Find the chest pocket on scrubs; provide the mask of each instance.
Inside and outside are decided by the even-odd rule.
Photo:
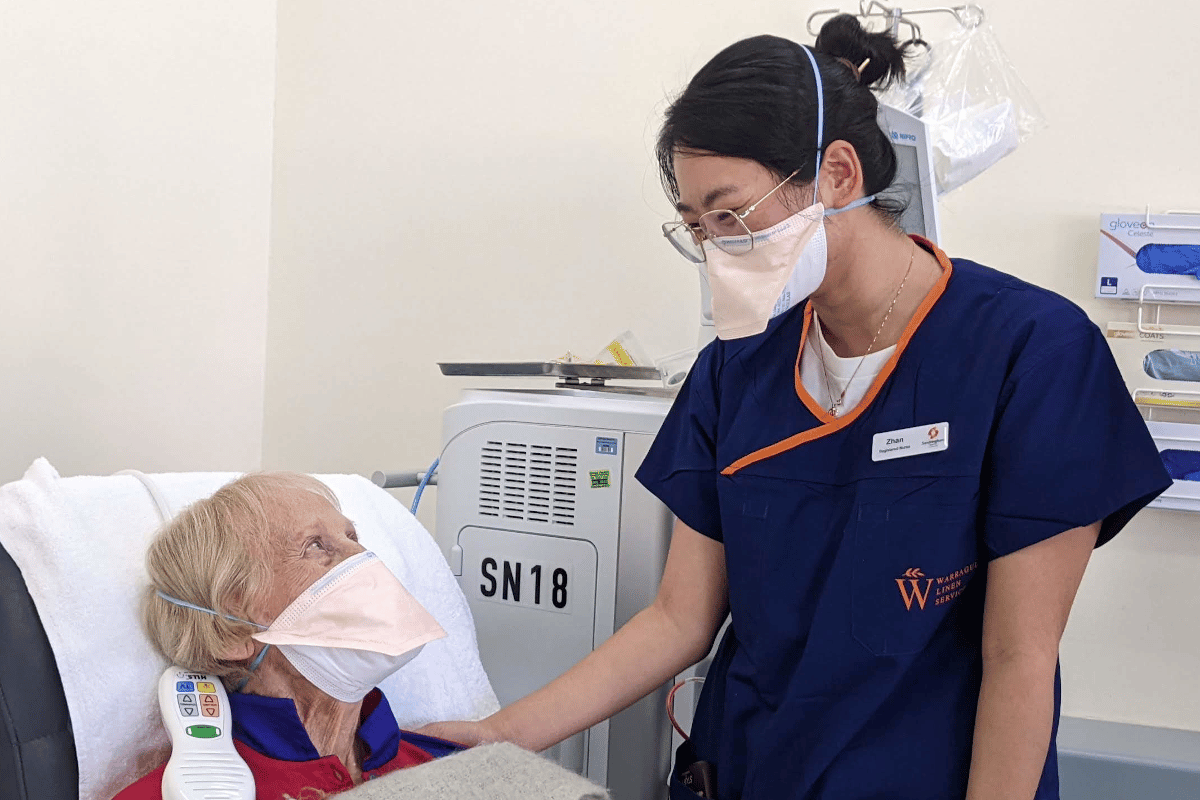
[[[852,596],[852,632],[856,641],[877,656],[911,655],[922,651],[945,621],[978,569],[974,505],[926,505],[903,502],[888,506],[857,504],[853,513],[855,559]]]

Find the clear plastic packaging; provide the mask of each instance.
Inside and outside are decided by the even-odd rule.
[[[677,391],[682,385],[697,358],[697,349],[688,349],[658,358],[654,365],[659,369],[665,389]]]
[[[1047,123],[978,7],[968,6],[958,9],[959,29],[950,37],[933,45],[911,68],[909,80],[880,93],[879,101],[919,117],[928,127],[934,154],[934,165],[939,192],[945,195],[987,170]]]
[[[605,347],[605,348],[593,361],[597,364],[614,364],[627,367],[642,366],[649,366],[651,362],[644,352],[640,343],[631,331],[626,330],[622,333]]]
[[[596,356],[592,359],[581,358],[571,351],[567,351],[564,355],[554,360],[554,363],[575,364],[615,365],[628,367],[651,366],[652,362],[646,355],[640,343],[632,332],[627,330],[623,332],[613,340]]]

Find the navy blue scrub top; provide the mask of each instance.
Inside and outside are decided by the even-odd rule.
[[[840,418],[831,417],[800,383],[799,360],[812,315],[805,305],[777,318],[757,337],[713,343],[701,353],[637,476],[684,524],[724,544],[732,621],[704,686],[687,756],[716,764],[719,799],[888,800],[960,800],[965,796],[980,683],[983,604],[988,562],[1065,531],[1102,520],[1101,545],[1172,482],[1100,332],[1081,309],[1053,293],[966,260],[949,261],[933,244],[917,239],[940,260],[944,271],[861,404]],[[880,461],[872,459],[875,435],[918,427],[948,438],[946,450]],[[1036,799],[1058,799],[1057,764],[1052,740]],[[671,797],[694,796],[676,782]],[[1059,689],[1056,675],[1054,727],[1057,731]]]

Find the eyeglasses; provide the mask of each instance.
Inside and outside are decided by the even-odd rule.
[[[681,220],[662,224],[663,234],[678,252],[690,261],[698,264],[707,261],[702,242],[707,239],[722,251],[732,255],[743,255],[751,251],[754,245],[752,233],[744,222],[745,218],[795,176],[801,170],[797,169],[765,195],[740,213],[726,209],[711,210],[700,216],[695,225]]]

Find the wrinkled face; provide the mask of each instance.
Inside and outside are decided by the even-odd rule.
[[[279,493],[274,511],[276,519],[270,543],[272,583],[268,596],[258,611],[264,625],[273,620],[308,587],[342,561],[364,551],[353,524],[325,498],[316,493],[300,489],[287,489]]]
[[[674,158],[674,171],[679,193],[677,208],[684,222],[695,225],[701,215],[712,210],[721,209],[741,214],[751,205],[758,203],[779,184],[780,180],[759,163],[753,160],[705,154],[677,153]],[[795,205],[798,195],[795,187],[788,185],[769,197],[743,219],[749,231],[755,232],[769,228],[788,218],[802,207],[789,208],[789,204]]]

